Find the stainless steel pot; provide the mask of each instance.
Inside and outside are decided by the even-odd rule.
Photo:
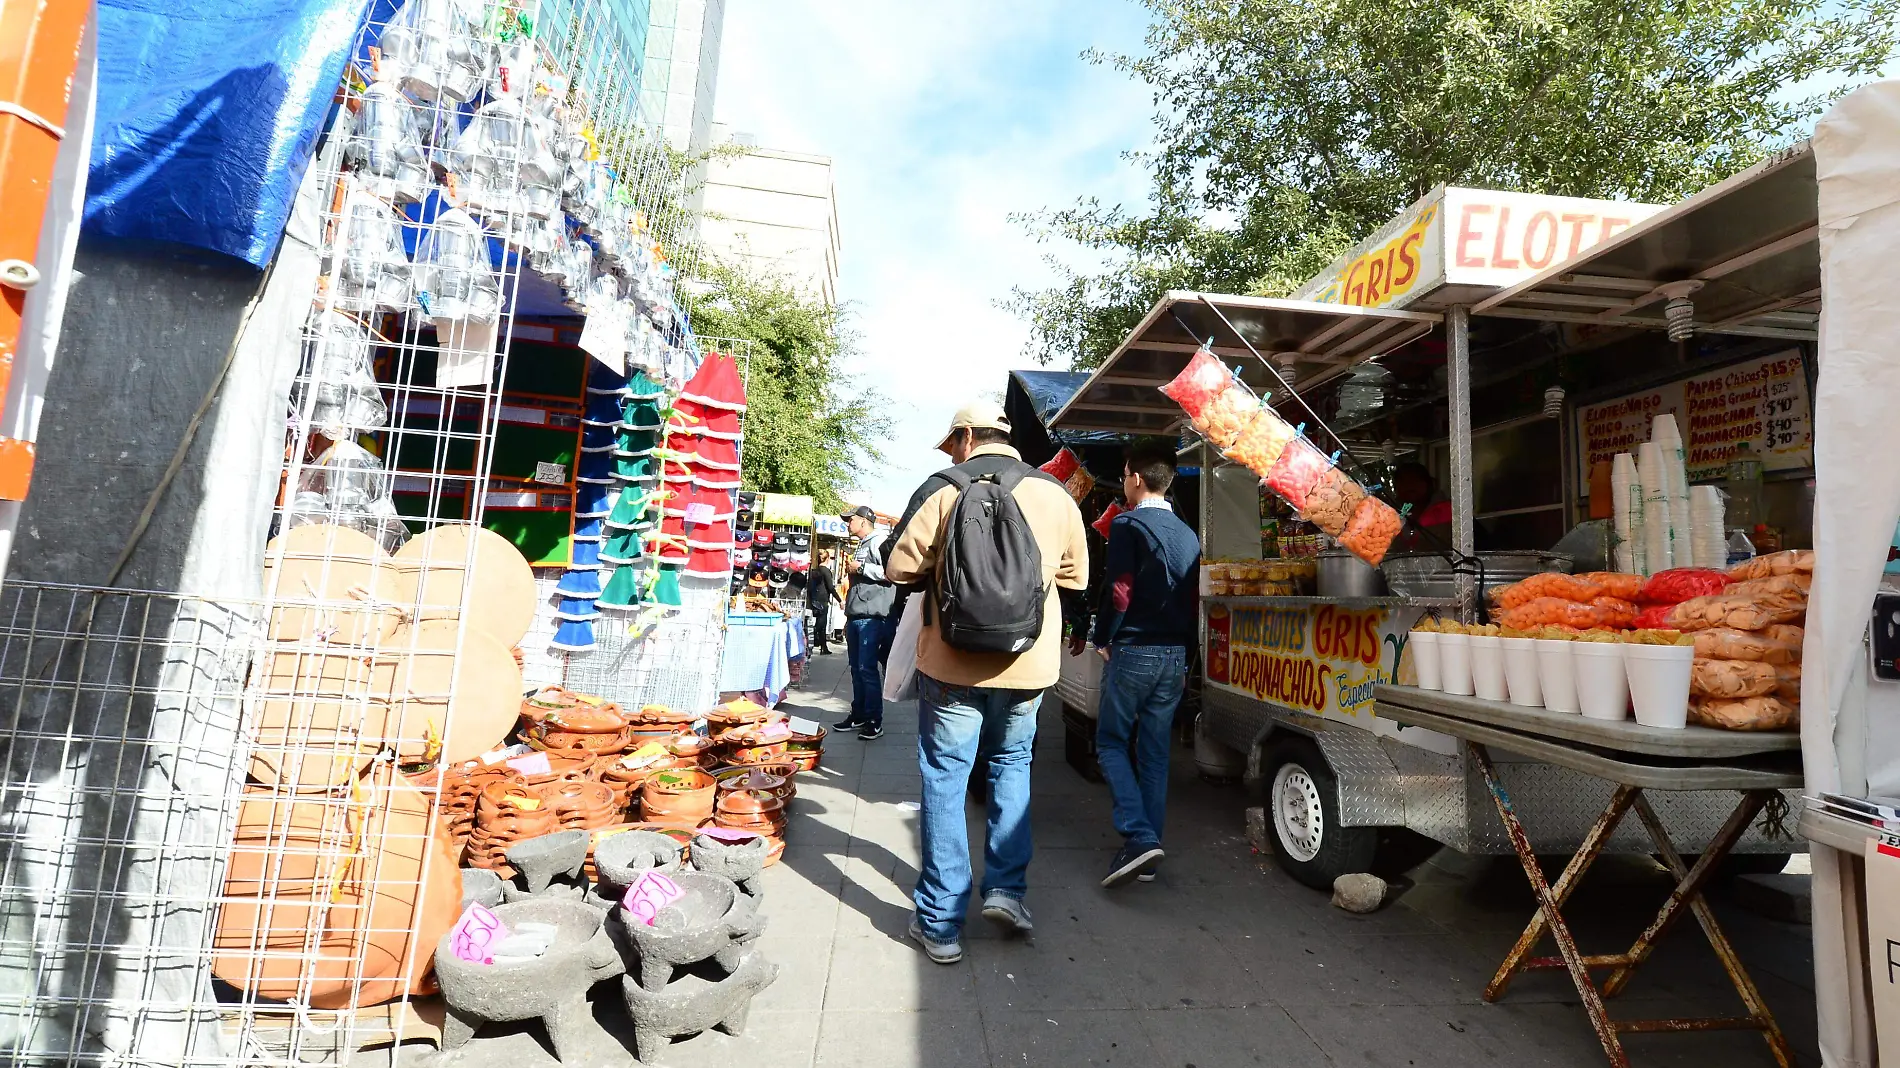
[[[1317,555],[1317,588],[1319,596],[1336,598],[1375,597],[1384,595],[1386,583],[1380,571],[1346,550],[1333,548]]]
[[[1449,561],[1442,556],[1428,553],[1408,553],[1389,555],[1380,567],[1393,591],[1402,596],[1438,598],[1456,597],[1456,580]],[[1572,560],[1565,555],[1536,551],[1511,551],[1507,552],[1486,552],[1475,554],[1483,564],[1484,580],[1480,598],[1491,589],[1516,582],[1535,574],[1547,571],[1571,572]]]

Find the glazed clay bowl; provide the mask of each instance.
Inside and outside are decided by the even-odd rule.
[[[784,808],[784,801],[770,790],[741,788],[722,793],[717,801],[716,812],[727,815],[741,815],[778,819]]]
[[[523,780],[531,787],[543,786],[573,778],[584,778],[591,772],[600,755],[596,752],[564,752],[545,750],[550,766],[550,773],[543,775],[523,775]]]
[[[609,731],[593,731],[571,730],[556,727],[551,720],[545,720],[525,732],[525,741],[536,749],[576,756],[623,752],[631,745],[632,732],[630,727],[624,724]]]
[[[788,751],[787,755],[796,765],[798,771],[808,772],[817,770],[821,763],[823,752],[822,748],[810,749],[801,749],[794,747]]]
[[[667,749],[673,756],[698,758],[718,744],[714,740],[705,736],[691,733],[682,733],[676,735],[667,741]]]
[[[736,790],[755,790],[768,792],[788,803],[795,794],[796,788],[790,778],[765,771],[763,766],[753,765],[725,769],[715,774],[721,796]]]
[[[642,786],[642,810],[647,820],[672,823],[694,823],[712,814],[715,796],[716,781],[709,775],[697,769],[675,769],[652,774]]]
[[[635,722],[629,726],[629,749],[636,749],[650,742],[668,743],[674,738],[686,732],[686,725],[673,723],[653,723]]]
[[[615,791],[607,784],[591,781],[572,781],[552,785],[546,788],[558,819],[564,828],[591,830],[609,825],[617,821],[622,814]]]
[[[688,712],[674,710],[664,705],[648,705],[627,716],[629,721],[636,724],[655,725],[690,725],[696,717]]]
[[[551,713],[566,708],[578,707],[583,703],[580,695],[562,688],[549,686],[542,689],[524,699],[521,706],[521,715],[524,720],[531,723],[538,722]]]
[[[759,764],[785,762],[788,757],[788,743],[779,742],[767,745],[742,747],[730,750],[729,761],[734,764]]]

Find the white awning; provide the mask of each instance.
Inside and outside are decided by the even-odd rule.
[[[1475,303],[1473,314],[1547,321],[1628,325],[1660,330],[1665,327],[1665,304],[1678,294],[1693,302],[1695,331],[1808,340],[1816,338],[1821,292],[1815,166],[1812,149],[1804,142],[1706,189],[1612,238],[1596,249]]]
[[[1319,302],[1176,291],[1166,294],[1049,423],[1052,428],[1160,435],[1176,432],[1184,421],[1183,411],[1156,390],[1176,376],[1204,343],[1231,364],[1238,358],[1242,380],[1264,395],[1285,391],[1253,353],[1274,362],[1281,376],[1302,391],[1344,373],[1354,365],[1388,352],[1429,332],[1443,320],[1439,314],[1383,310]]]

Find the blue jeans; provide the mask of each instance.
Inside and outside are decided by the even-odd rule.
[[[1031,765],[1041,691],[949,686],[920,673],[916,676],[919,698],[918,759],[923,782],[921,817],[922,867],[914,893],[915,912],[925,935],[938,942],[957,939],[968,906],[972,877],[964,809],[968,780],[979,751],[988,756],[988,802],[983,893],[999,892],[1020,900],[1026,892],[1026,872],[1033,851],[1029,818]]]
[[[1098,764],[1113,798],[1113,825],[1130,843],[1143,847],[1160,845],[1165,813],[1172,721],[1184,690],[1186,674],[1186,649],[1181,646],[1115,645],[1103,673],[1096,739]]]
[[[845,628],[846,649],[852,682],[851,718],[858,723],[881,725],[883,706],[883,667],[879,649],[888,647],[890,639],[885,635],[893,629],[886,619],[872,617],[848,618]]]

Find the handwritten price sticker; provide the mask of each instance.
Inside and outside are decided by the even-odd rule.
[[[634,921],[653,927],[659,911],[683,897],[683,891],[675,881],[662,874],[650,870],[643,873],[630,885],[621,902],[621,906]]]
[[[492,947],[508,937],[509,932],[502,920],[488,908],[478,902],[471,903],[451,929],[450,934],[452,952],[461,960],[474,963],[492,963]]]

